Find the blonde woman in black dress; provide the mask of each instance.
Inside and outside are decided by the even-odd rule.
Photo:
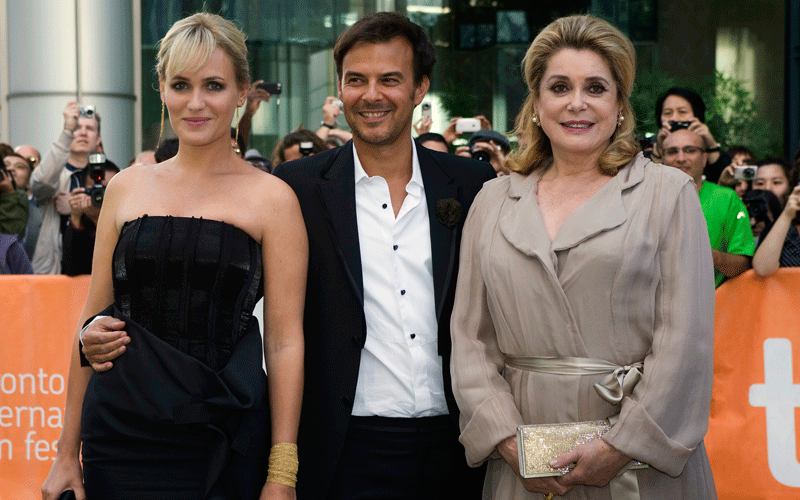
[[[127,168],[109,183],[99,221],[90,288],[78,329],[100,311],[124,321],[130,342],[111,370],[100,374],[80,365],[78,335],[73,344],[64,427],[58,443],[58,455],[42,489],[44,500],[56,499],[65,490],[74,489],[77,498],[240,499],[295,498],[293,475],[297,470],[296,441],[301,402],[304,345],[302,327],[308,245],[301,213],[294,193],[285,183],[249,165],[230,148],[230,126],[237,108],[245,103],[250,80],[243,35],[230,21],[203,12],[177,22],[161,42],[158,58],[159,91],[181,145],[175,157],[160,164]],[[264,350],[251,310],[264,293]],[[268,379],[260,367],[265,355]]]

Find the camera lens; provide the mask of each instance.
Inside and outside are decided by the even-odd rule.
[[[754,179],[756,174],[755,169],[751,168],[748,168],[743,171],[743,176],[745,180],[750,180]]]
[[[489,153],[483,150],[476,150],[471,153],[471,157],[474,159],[479,161],[490,162],[490,157]]]

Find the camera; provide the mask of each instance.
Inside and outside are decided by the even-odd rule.
[[[470,153],[472,158],[479,161],[483,161],[489,163],[491,159],[490,153],[482,149],[476,149],[475,147],[477,143],[470,146]]]
[[[670,130],[673,132],[677,130],[686,129],[687,129],[691,126],[692,122],[690,121],[671,121],[671,119],[668,123],[670,126]]]
[[[95,116],[95,107],[92,105],[81,105],[78,107],[79,113],[79,115],[84,117],[91,118]]]
[[[734,166],[734,179],[739,180],[751,181],[755,179],[757,172],[757,167],[750,165],[744,165],[742,166]]]
[[[338,99],[337,99],[333,101],[333,105],[334,103],[342,112],[344,109],[344,105],[342,101]]]
[[[423,118],[426,117],[431,117],[431,103],[427,101],[421,103],[421,115]]]
[[[105,186],[101,183],[105,178],[105,174],[106,156],[102,153],[94,153],[89,155],[88,175],[93,181],[93,186],[86,188],[85,192],[90,198],[93,205],[97,207],[101,207],[104,197]]]
[[[256,87],[267,91],[271,95],[281,95],[282,87],[281,83],[259,83]]]
[[[299,150],[301,154],[305,157],[310,155],[312,154],[314,145],[312,141],[303,141],[299,143]]]
[[[11,181],[12,187],[15,191],[17,188],[16,182],[11,172],[7,169],[5,165],[0,162],[0,181],[1,181],[7,176]]]
[[[481,127],[479,119],[475,118],[459,118],[456,122],[455,128],[457,132],[474,132],[479,131]]]

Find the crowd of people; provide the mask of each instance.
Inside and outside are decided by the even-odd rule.
[[[713,375],[714,288],[749,269],[765,277],[783,266],[800,266],[800,160],[758,159],[746,148],[719,144],[705,123],[705,103],[691,89],[671,88],[653,104],[660,129],[647,147],[634,137],[635,119],[629,100],[636,72],[632,42],[607,22],[589,15],[562,17],[544,28],[529,47],[521,68],[529,93],[513,130],[516,146],[484,117],[452,118],[441,133],[432,132],[429,114],[411,123],[429,88],[436,52],[422,29],[397,13],[376,13],[359,20],[339,37],[334,49],[339,95],[326,98],[318,130],[299,128],[279,140],[270,158],[247,146],[252,117],[270,94],[250,78],[243,32],[219,16],[200,13],[176,22],[159,45],[157,68],[161,100],[177,137],[141,153],[122,171],[103,155],[98,112],[72,101],[63,109],[64,129],[42,157],[32,146],[4,147],[0,187],[0,272],[91,275],[89,294],[74,340],[64,424],[54,465],[42,489],[45,500],[56,500],[66,489],[91,498],[298,498],[302,499],[409,498],[530,498],[608,498],[624,490],[634,498],[716,498],[713,477],[704,447]],[[549,462],[561,475],[522,477],[517,426],[604,420],[611,430]],[[252,307],[264,297],[263,354]],[[238,108],[244,108],[237,127],[229,127]]]

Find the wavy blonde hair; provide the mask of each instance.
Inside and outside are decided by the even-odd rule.
[[[532,122],[535,111],[535,103],[540,97],[540,85],[548,63],[554,54],[563,49],[590,50],[601,56],[609,66],[618,91],[617,98],[622,107],[624,121],[616,129],[607,147],[599,159],[599,169],[604,174],[613,176],[638,153],[639,148],[634,138],[635,120],[629,100],[635,77],[635,53],[632,43],[623,33],[606,21],[590,15],[573,15],[556,20],[542,30],[531,44],[522,63],[522,72],[530,92],[516,120],[515,134],[519,137],[521,147],[509,157],[507,165],[510,170],[526,175],[552,161],[553,155],[550,141],[541,128]]]
[[[202,12],[187,17],[176,22],[159,43],[156,68],[159,79],[165,82],[183,71],[197,71],[207,63],[215,49],[219,48],[230,57],[239,89],[244,89],[250,85],[249,65],[247,58],[246,38],[243,32],[232,22],[218,15]]]

